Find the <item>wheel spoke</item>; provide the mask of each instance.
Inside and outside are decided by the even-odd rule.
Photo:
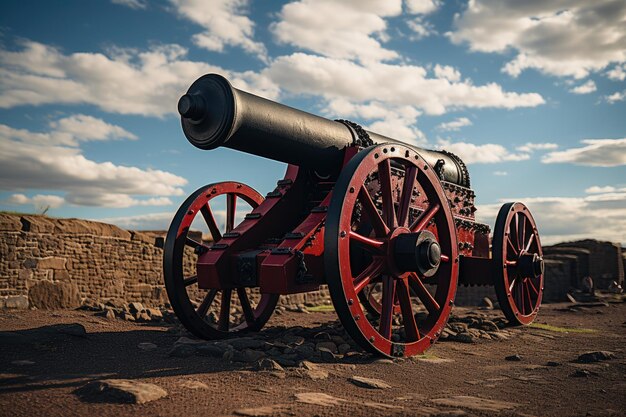
[[[528,283],[529,280],[526,280],[526,282],[524,286],[524,288],[526,292],[528,304],[528,312],[532,314],[533,306],[532,300],[531,296]]]
[[[236,210],[236,200],[237,196],[230,192],[227,196],[226,219],[226,232],[230,232],[234,227],[235,218]]]
[[[186,245],[191,247],[194,249],[195,249],[200,246],[202,246],[202,244],[192,239],[187,236],[185,242]]]
[[[417,173],[417,169],[415,166],[411,165],[405,172],[404,182],[401,199],[399,207],[398,221],[398,225],[401,227],[407,226],[410,205],[413,194],[414,187],[416,180]]]
[[[524,251],[527,252],[530,250],[530,246],[531,246],[534,240],[536,234],[532,233],[529,238],[529,240],[525,247]]]
[[[354,242],[358,243],[366,249],[372,250],[380,254],[382,246],[385,244],[380,241],[366,237],[353,231],[349,231],[349,236]]]
[[[517,256],[519,252],[518,251],[516,247],[511,240],[510,236],[510,232],[509,235],[506,236],[507,242],[507,243],[509,246],[513,251],[516,256]]]
[[[245,289],[246,288],[240,287],[242,288],[237,288],[237,292],[246,322],[249,326],[253,325],[255,321],[255,316]]]
[[[210,306],[213,302],[217,293],[218,289],[211,289],[207,294],[203,300],[201,304],[196,311],[199,316],[203,319],[206,315],[208,311]]]
[[[392,188],[391,168],[389,159],[386,159],[378,164],[379,180],[382,196],[383,217],[386,224],[389,228],[395,228],[397,224]]]
[[[515,266],[517,265],[517,261],[513,260],[512,261],[508,260],[505,260],[505,265],[508,267]]]
[[[216,222],[212,212],[208,204],[208,203],[201,208],[201,213],[207,225],[212,236],[214,242],[218,241],[223,237]]]
[[[532,279],[529,279],[528,282],[530,284],[530,288],[532,288],[532,289],[537,296],[539,293],[539,291],[535,285],[533,284]]]
[[[519,291],[521,296],[521,300],[522,314],[525,315],[526,315],[525,310],[525,300],[524,287],[523,278],[518,286],[519,289],[517,290]]]
[[[509,290],[510,294],[512,292],[515,285],[516,281],[517,278],[513,278],[513,279],[510,284],[509,286]]]
[[[187,278],[186,277],[183,281],[185,287],[189,286],[195,283],[197,283],[198,279],[197,275]]]
[[[381,314],[380,321],[379,332],[385,339],[391,339],[392,327],[392,321],[394,308],[395,290],[395,278],[392,276],[383,276],[383,293]]]
[[[354,280],[354,289],[357,294],[365,288],[371,281],[381,270],[384,262],[381,258],[376,259],[357,276]]]
[[[436,300],[433,297],[419,277],[414,273],[410,273],[409,278],[416,284],[412,288],[415,292],[418,297],[424,305],[429,312],[429,313],[433,314],[437,313],[440,309],[440,307]]]
[[[441,207],[439,203],[433,205],[426,211],[417,219],[415,221],[409,228],[414,234],[424,229],[432,219]]]
[[[419,340],[420,336],[413,312],[408,288],[406,280],[400,280],[397,287],[397,294],[403,318],[403,323],[405,330],[407,342],[410,342]]]
[[[385,224],[378,211],[369,193],[365,187],[361,187],[358,198],[362,205],[364,210],[371,222],[375,233],[378,237],[382,237],[386,236],[389,232],[389,228]]]
[[[221,300],[220,311],[218,329],[221,331],[229,331],[230,311],[230,306],[232,291],[231,289],[226,289],[222,291],[222,298]]]
[[[519,243],[520,241],[519,248],[520,250],[524,249],[526,224],[526,219],[524,215],[519,215],[519,221],[521,225],[521,230],[519,238]]]

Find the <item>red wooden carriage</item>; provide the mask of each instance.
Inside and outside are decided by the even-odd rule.
[[[447,152],[423,150],[365,130],[345,120],[331,121],[272,102],[233,88],[223,77],[212,74],[199,78],[179,102],[183,129],[190,142],[203,150],[224,146],[289,163],[285,176],[266,197],[238,182],[214,183],[198,189],[183,203],[173,219],[164,248],[164,276],[171,304],[180,321],[195,335],[209,340],[261,329],[272,314],[280,295],[315,291],[326,283],[339,319],[352,338],[367,351],[388,356],[408,356],[421,353],[437,340],[449,317],[458,285],[494,285],[502,311],[512,324],[530,324],[539,310],[543,289],[543,258],[537,226],[527,207],[520,202],[503,204],[497,217],[490,246],[490,227],[475,221],[474,193],[470,188],[469,175],[461,159]],[[210,244],[189,236],[193,220],[198,218],[205,223],[213,239]],[[226,201],[225,225],[221,229],[209,202],[223,195]],[[247,205],[250,211],[238,223],[236,207]],[[194,252],[193,266],[185,265],[186,253]],[[231,314],[233,303],[239,304],[242,314]]]

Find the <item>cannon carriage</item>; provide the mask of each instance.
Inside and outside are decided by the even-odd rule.
[[[535,222],[527,207],[517,201],[501,206],[491,240],[489,226],[475,221],[474,191],[470,187],[469,172],[460,158],[448,152],[420,149],[366,130],[347,120],[332,121],[234,89],[225,78],[211,73],[196,80],[178,103],[184,134],[195,147],[208,150],[222,146],[288,163],[286,174],[265,197],[241,182],[212,183],[196,191],[181,205],[170,226],[164,248],[164,276],[170,303],[181,322],[195,335],[209,340],[261,329],[271,315],[281,295],[314,291],[326,283],[340,321],[355,342],[368,351],[392,357],[421,354],[438,339],[450,315],[458,285],[494,285],[502,311],[512,324],[529,324],[536,318],[543,292],[543,264],[541,244]],[[214,240],[210,243],[191,238],[190,228],[196,218],[205,223]],[[226,200],[225,226],[220,228],[210,203],[220,196]],[[235,212],[244,204],[250,211],[239,222]],[[231,314],[232,304],[237,303],[242,314]],[[185,254],[194,253],[193,265],[189,265]]]

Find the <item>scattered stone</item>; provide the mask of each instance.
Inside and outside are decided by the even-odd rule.
[[[465,332],[459,333],[454,338],[450,338],[453,340],[464,343],[476,343],[476,337],[466,330]]]
[[[265,357],[265,353],[256,350],[250,349],[245,349],[242,351],[235,351],[232,360],[236,362],[240,362],[251,363],[255,362]]]
[[[30,360],[16,360],[11,362],[12,365],[21,366],[30,366],[35,364],[35,362]]]
[[[373,361],[372,362],[372,363],[379,364],[394,364],[393,360],[386,358],[378,358]]]
[[[136,313],[135,316],[136,320],[142,321],[143,322],[147,322],[151,321],[151,317],[145,312],[139,312],[141,313]]]
[[[256,339],[251,337],[239,337],[241,338],[236,338],[224,341],[237,350],[250,349],[259,349],[264,347],[265,343],[263,340]]]
[[[430,401],[438,405],[453,407],[461,407],[483,412],[498,412],[513,409],[519,405],[515,403],[493,400],[470,396],[453,396],[445,398],[433,399]]]
[[[135,317],[133,315],[128,312],[125,312],[125,311],[121,313],[120,318],[124,320],[132,322],[136,321]]]
[[[194,390],[203,389],[209,390],[209,386],[202,382],[197,380],[186,380],[181,383],[181,387]]]
[[[303,344],[305,342],[305,338],[301,336],[291,334],[287,334],[282,337],[282,339],[286,344],[299,346]]]
[[[309,392],[307,393],[299,393],[295,394],[295,399],[297,402],[315,405],[331,407],[339,404],[346,401],[345,399],[334,397],[330,395],[323,393]]]
[[[31,307],[35,307],[39,309],[73,309],[78,308],[81,304],[81,298],[79,289],[77,284],[73,282],[65,282],[61,281],[57,282],[44,281],[40,281],[28,289],[28,300]]]
[[[138,348],[145,351],[151,351],[157,349],[157,345],[153,343],[149,342],[142,342],[138,344]]]
[[[196,345],[196,354],[203,356],[218,357],[222,357],[227,349],[224,348],[224,346],[217,343],[205,343]]]
[[[607,351],[595,351],[593,352],[587,352],[580,355],[579,356],[576,361],[580,363],[591,363],[608,360],[615,359],[614,353]]]
[[[482,307],[483,307],[488,310],[493,310],[494,306],[493,307],[493,303],[489,297],[484,297],[482,300]]]
[[[338,345],[337,349],[340,354],[344,354],[351,350],[351,346],[349,344],[345,343]]]
[[[286,409],[286,405],[280,404],[265,406],[259,407],[234,410],[233,413],[237,415],[249,417],[258,417],[273,416],[281,414],[282,410]]]
[[[117,379],[105,379],[107,380],[93,381],[74,391],[83,401],[90,402],[103,402],[122,403],[141,404],[156,400],[166,396],[167,392],[160,387],[154,384],[137,382],[133,380]]]
[[[111,321],[116,319],[116,317],[115,312],[111,309],[107,309],[104,316],[107,320],[111,320]]]
[[[514,355],[507,356],[506,355],[505,360],[510,361],[521,361],[523,357],[518,354],[514,354]]]
[[[263,358],[256,363],[253,368],[256,371],[263,371],[282,372],[285,370],[280,364],[273,360],[268,358]]]
[[[546,366],[554,367],[562,365],[560,364],[562,363],[555,361],[548,361],[546,364]]]
[[[566,293],[566,296],[569,301],[570,302],[574,304],[577,304],[577,300],[569,293]]]
[[[326,349],[333,353],[338,353],[337,346],[334,342],[330,341],[325,341],[323,342],[318,342],[316,345],[316,350],[320,351],[325,348]]]
[[[318,348],[322,360],[327,362],[331,362],[335,361],[336,357],[334,353],[329,349],[324,347],[320,347],[322,348]]]
[[[85,338],[87,337],[87,333],[83,325],[76,323],[66,324],[55,326],[56,330],[60,333],[69,335],[77,337]]]
[[[163,315],[161,311],[161,310],[153,308],[148,308],[147,310],[146,308],[146,313],[149,315],[150,319],[155,321],[159,321],[163,319]]]
[[[194,355],[196,352],[196,347],[190,344],[175,344],[173,348],[169,351],[168,355],[171,357],[185,358]]]
[[[363,388],[374,389],[384,389],[391,388],[391,386],[385,382],[379,379],[361,377],[357,376],[352,377],[348,379],[351,383]]]
[[[593,375],[597,375],[597,374],[585,369],[577,369],[574,373],[570,374],[570,376],[575,377],[589,377]]]
[[[128,304],[128,306],[129,312],[135,314],[133,313],[138,313],[144,310],[144,307],[141,303],[137,302],[132,302]]]

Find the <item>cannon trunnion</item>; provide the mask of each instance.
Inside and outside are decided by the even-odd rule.
[[[178,210],[168,232],[164,250],[165,283],[172,306],[183,324],[197,336],[210,339],[260,329],[271,316],[280,295],[307,292],[327,284],[337,315],[352,338],[366,350],[388,356],[408,356],[424,352],[438,338],[447,321],[454,302],[457,285],[494,285],[503,313],[514,324],[530,324],[538,312],[543,290],[543,257],[537,227],[527,208],[521,203],[504,204],[497,218],[490,249],[490,227],[475,221],[474,193],[469,187],[469,175],[461,159],[447,152],[423,150],[368,131],[349,121],[332,121],[266,100],[233,88],[225,78],[212,74],[199,78],[179,102],[183,131],[190,142],[202,150],[223,146],[289,163],[285,176],[265,198],[244,184],[229,182],[210,184],[193,193]],[[212,242],[194,239],[190,230],[195,218],[201,219],[212,235]],[[217,221],[215,208],[210,203],[225,195],[226,209],[224,225]],[[245,204],[249,211],[237,225],[236,208]],[[231,307],[238,303],[241,314],[231,314]]]

